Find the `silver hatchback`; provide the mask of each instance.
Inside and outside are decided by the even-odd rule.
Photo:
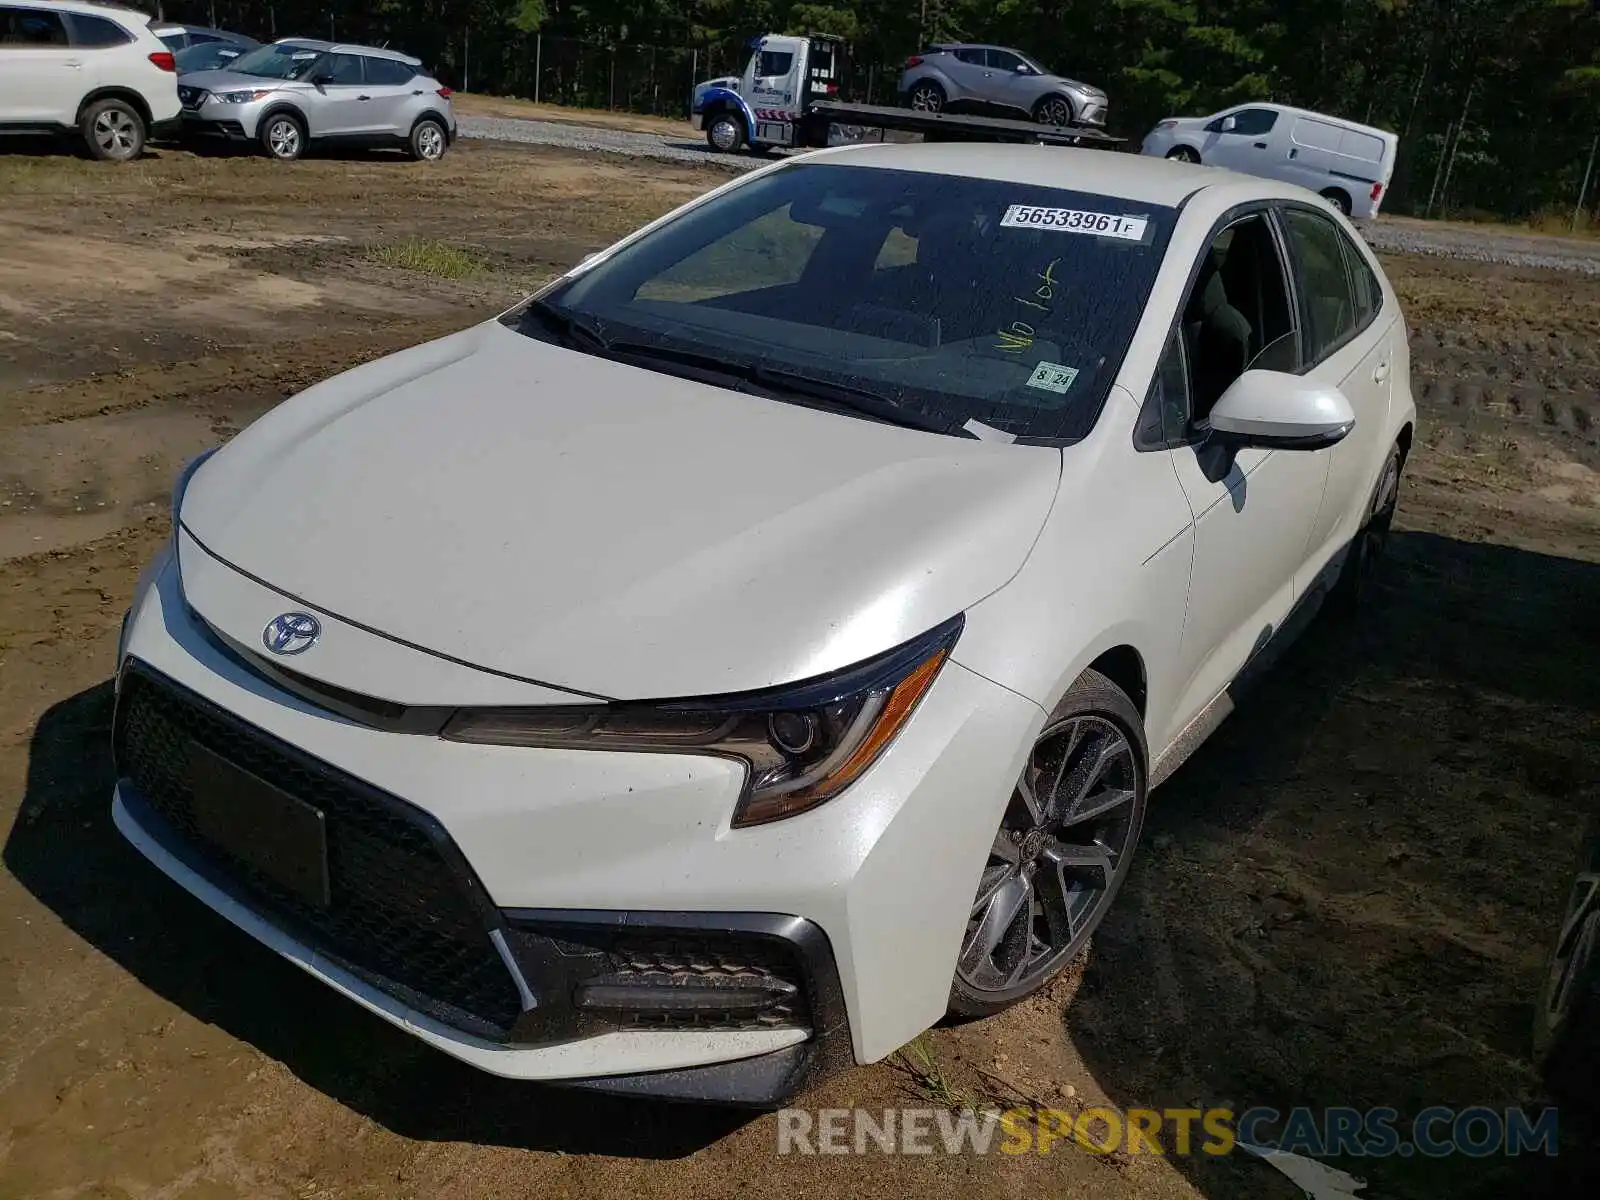
[[[1053,73],[1019,51],[999,46],[970,44],[938,44],[908,58],[898,87],[904,105],[923,111],[958,111],[1014,118],[1023,117],[1043,124],[1104,126],[1109,98],[1097,87]]]
[[[185,133],[257,144],[270,156],[284,161],[298,159],[312,143],[401,146],[419,160],[438,160],[455,139],[457,127],[451,104],[451,91],[423,70],[420,60],[390,50],[296,38],[264,45],[235,59],[226,69],[181,75],[177,83]]]

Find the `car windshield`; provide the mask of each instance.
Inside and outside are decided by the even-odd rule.
[[[233,64],[241,57],[240,47],[214,42],[193,45],[177,52],[174,56],[177,69],[180,74],[219,69],[223,67],[233,68]]]
[[[782,168],[688,211],[567,282],[506,314],[505,323],[528,335],[549,339],[576,326],[586,337],[570,344],[599,354],[623,343],[649,366],[724,364],[747,378],[800,378],[873,398],[879,416],[890,407],[911,423],[958,434],[970,420],[1018,438],[1064,441],[1080,439],[1093,426],[1142,314],[1175,220],[1175,210],[1088,193],[998,180],[833,164],[798,164]]]
[[[298,80],[304,78],[322,56],[321,52],[311,48],[289,44],[272,44],[260,47],[234,60],[228,69],[237,73],[282,80]]]

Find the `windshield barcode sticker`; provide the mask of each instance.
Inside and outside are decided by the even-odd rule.
[[[1026,383],[1026,386],[1051,391],[1059,394],[1067,392],[1073,384],[1079,373],[1077,369],[1041,360]]]
[[[1143,240],[1149,219],[1142,216],[1128,216],[1062,208],[1041,207],[1025,205],[1011,205],[1007,209],[1000,223],[1002,227],[1047,229],[1053,231],[1087,234],[1133,241]]]

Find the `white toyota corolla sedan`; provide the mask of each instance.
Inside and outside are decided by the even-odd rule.
[[[148,858],[202,901],[356,1002],[448,1053],[498,1075],[670,1097],[776,1105],[820,1067],[879,1060],[944,1016],[994,1013],[1042,986],[1082,949],[1129,871],[1149,793],[1224,718],[1237,683],[1329,596],[1349,604],[1388,529],[1414,424],[1405,322],[1377,260],[1329,204],[1293,186],[1133,155],[1043,147],[933,144],[842,147],[773,164],[705,195],[615,244],[497,319],[341,374],[283,403],[179,478],[171,542],[139,582],[118,653],[115,823]]]

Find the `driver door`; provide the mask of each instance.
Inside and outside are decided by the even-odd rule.
[[[1264,208],[1237,210],[1216,232],[1197,270],[1178,323],[1168,343],[1157,378],[1170,458],[1194,518],[1195,548],[1187,615],[1180,648],[1180,695],[1175,733],[1223,690],[1282,627],[1296,600],[1295,576],[1307,557],[1332,461],[1328,451],[1240,449],[1229,457],[1207,442],[1207,415],[1231,381],[1251,366],[1290,371],[1297,367],[1301,334],[1281,237],[1271,213]]]
[[[358,135],[370,126],[370,95],[365,93],[361,58],[351,54],[328,54],[317,65],[314,78],[318,81],[307,101],[307,113],[312,137],[336,137]]]

